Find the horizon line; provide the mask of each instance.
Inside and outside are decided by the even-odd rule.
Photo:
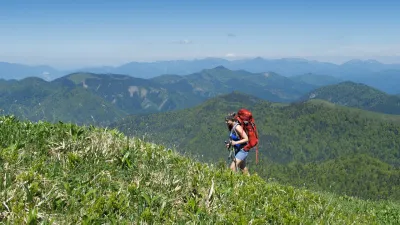
[[[264,57],[260,56],[246,57],[224,57],[204,56],[206,57],[201,57],[189,59],[187,58],[175,59],[153,60],[137,60],[127,61],[124,63],[120,63],[116,65],[97,65],[89,66],[91,65],[78,67],[74,69],[60,69],[55,66],[50,65],[52,64],[30,64],[18,62],[4,61],[0,61],[0,63],[4,63],[23,66],[35,67],[39,67],[43,66],[50,67],[54,69],[62,71],[63,70],[74,70],[94,68],[104,67],[108,67],[115,68],[132,63],[141,63],[146,64],[146,63],[150,64],[153,63],[166,62],[187,61],[185,62],[194,61],[198,61],[210,59],[215,59],[228,61],[232,62],[239,61],[248,61],[258,59],[269,61],[280,60],[295,60],[312,62],[327,63],[337,65],[342,65],[352,61],[369,62],[367,61],[375,62],[386,65],[399,65],[400,63],[386,63],[381,61],[374,58],[361,59],[356,57],[352,57],[352,59],[346,60],[341,63],[330,62],[327,60],[307,59],[307,57]],[[392,56],[385,56],[388,57],[394,57]]]

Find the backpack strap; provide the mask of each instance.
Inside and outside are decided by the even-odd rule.
[[[235,122],[234,125],[231,130],[230,134],[231,136],[234,131],[236,133],[234,134],[238,137],[239,137],[237,131],[236,130],[236,126],[240,124],[237,122]]]

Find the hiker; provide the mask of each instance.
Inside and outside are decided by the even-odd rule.
[[[228,148],[232,145],[235,151],[235,157],[233,161],[230,166],[230,168],[234,171],[236,171],[236,167],[240,168],[245,174],[249,175],[248,169],[246,166],[246,159],[248,155],[248,151],[246,151],[242,148],[247,144],[248,140],[249,140],[247,135],[242,126],[236,121],[235,117],[235,113],[233,113],[228,115],[225,119],[225,121],[230,132],[229,139],[230,137],[230,143],[227,143],[226,146]]]

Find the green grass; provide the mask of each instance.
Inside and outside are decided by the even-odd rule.
[[[180,155],[173,150],[137,139],[129,139],[116,130],[109,130],[93,127],[81,127],[70,124],[41,122],[37,123],[18,121],[13,117],[0,117],[0,223],[9,224],[90,224],[94,223],[175,224],[189,223],[200,224],[394,224],[400,223],[400,205],[393,203],[364,201],[349,197],[308,191],[265,181],[256,174],[249,177],[239,174],[232,174],[226,167],[225,163],[210,165],[200,163]]]

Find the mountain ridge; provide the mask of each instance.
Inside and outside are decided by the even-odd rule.
[[[282,68],[285,63],[292,63],[298,65],[310,65],[309,71],[300,71],[297,73],[320,73],[320,69],[316,72],[316,68],[322,65],[328,66],[325,70],[321,72],[333,76],[340,76],[336,71],[333,75],[332,72],[341,67],[348,66],[358,66],[359,69],[365,67],[365,65],[375,65],[380,69],[373,69],[369,72],[376,72],[376,70],[387,70],[391,69],[400,70],[400,63],[383,63],[373,59],[365,60],[355,59],[339,64],[317,60],[311,60],[300,58],[282,58],[268,59],[259,57],[244,59],[229,60],[222,58],[205,57],[205,58],[190,60],[167,60],[147,62],[139,62],[135,61],[124,63],[118,66],[110,66],[88,67],[79,69],[61,70],[57,70],[50,66],[28,66],[23,64],[15,63],[0,62],[0,74],[0,78],[12,78],[12,76],[6,76],[3,74],[7,71],[1,69],[5,64],[30,68],[40,68],[55,71],[66,74],[69,73],[85,72],[100,73],[113,73],[130,75],[136,77],[149,78],[170,73],[181,75],[193,73],[202,69],[208,68],[208,69],[219,66],[223,66],[233,70],[241,69],[251,71],[249,72],[261,73],[271,71],[288,76],[292,76],[296,74],[295,70],[293,73],[287,74],[281,71]],[[177,67],[184,67],[191,64],[196,65],[196,62],[198,66],[190,67],[181,71],[172,69],[171,71],[165,69],[170,65],[171,68]],[[149,66],[153,66],[157,72],[151,72],[147,75],[141,74],[147,66],[148,70]],[[257,65],[253,69],[251,65],[258,62],[258,63],[265,64],[261,70]],[[136,66],[141,66],[142,64],[144,68],[136,70],[141,72],[134,72]],[[280,66],[276,65],[280,63],[284,63]],[[251,66],[247,66],[248,62]],[[20,76],[15,76],[19,78]]]
[[[205,58],[193,60],[178,60],[147,62],[130,62],[116,66],[107,66],[76,69],[65,71],[56,71],[49,69],[38,69],[34,67],[24,66],[19,70],[10,68],[0,64],[0,78],[7,79],[19,79],[29,76],[37,76],[47,80],[53,80],[67,74],[79,72],[80,73],[119,74],[125,74],[133,77],[149,79],[166,74],[185,75],[198,72],[205,69],[210,69],[221,66],[231,70],[242,70],[254,73],[264,73],[270,71],[286,77],[292,77],[297,75],[310,73],[315,74],[323,74],[345,80],[350,80],[356,82],[360,82],[380,89],[391,94],[396,94],[400,92],[400,86],[394,84],[400,83],[400,64],[387,64],[374,60],[350,60],[341,64],[336,64],[328,62],[313,60],[291,58],[267,59],[260,57],[254,58],[230,60],[219,58]]]
[[[164,75],[150,79],[138,78],[122,74],[73,73],[50,81],[37,77],[29,77],[18,80],[10,81],[4,80],[0,82],[0,108],[4,109],[6,113],[14,114],[25,118],[37,120],[43,117],[51,121],[67,119],[68,122],[76,122],[80,124],[84,122],[103,121],[102,125],[129,114],[143,114],[164,111],[176,110],[194,106],[209,98],[228,93],[236,90],[240,90],[271,101],[280,101],[287,102],[295,99],[314,89],[313,85],[294,81],[278,74],[256,74],[245,71],[233,71],[221,66],[210,69],[204,69],[198,72],[184,76],[176,75]],[[70,110],[62,106],[68,104]],[[108,119],[106,115],[107,111],[111,115]],[[90,104],[93,100],[97,104]],[[74,113],[78,119],[74,120]],[[63,111],[68,112],[63,115]],[[117,118],[112,118],[113,114]]]

